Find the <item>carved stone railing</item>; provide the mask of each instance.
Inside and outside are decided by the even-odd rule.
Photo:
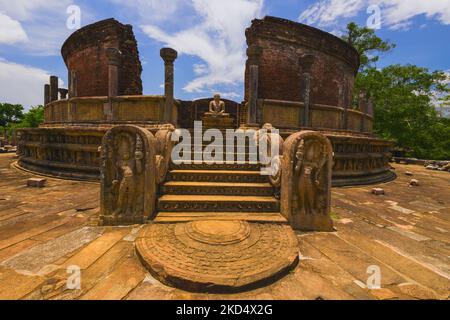
[[[175,128],[172,124],[167,124],[160,129],[155,135],[157,142],[156,168],[156,173],[157,185],[161,184],[165,181],[167,173],[169,169],[171,158],[172,150],[175,144],[175,143],[171,138]]]
[[[54,101],[47,104],[44,109],[45,125],[58,124],[85,123],[113,123],[142,122],[167,123],[164,119],[165,115],[165,96],[126,96],[108,97],[76,97],[68,99]],[[178,106],[179,102],[175,100],[173,106]],[[175,118],[177,117],[177,108],[174,108]]]
[[[283,154],[281,162],[281,212],[287,219],[294,229],[308,231],[333,231],[333,225],[330,213],[331,187],[331,182],[333,159],[333,153],[330,141],[323,135],[319,133],[311,131],[302,131],[289,136],[283,145]]]
[[[173,125],[169,124],[164,126],[154,135],[147,129],[132,125],[116,126],[109,130],[105,135],[102,142],[100,171],[101,187],[101,202],[100,225],[121,225],[143,223],[148,219],[152,219],[155,214],[158,185],[164,182],[169,166],[173,144],[171,136],[175,129]]]
[[[310,107],[308,121],[309,125],[304,125],[304,102],[287,101],[267,99],[258,99],[258,109],[261,116],[260,123],[270,122],[275,126],[281,129],[285,129],[314,128],[314,130],[330,130],[345,131],[350,132],[371,134],[373,125],[373,111],[363,112],[356,110],[335,106],[319,104],[311,104]]]
[[[281,161],[283,153],[283,145],[284,141],[283,139],[272,125],[272,124],[267,123],[262,126],[262,129],[257,131],[257,138],[259,147],[264,142],[266,146],[268,155],[271,159],[271,162],[265,165],[265,169],[270,171],[268,176],[270,182],[274,189],[275,196],[278,198],[279,196],[279,190],[281,186]],[[276,154],[272,154],[272,150],[276,152]]]

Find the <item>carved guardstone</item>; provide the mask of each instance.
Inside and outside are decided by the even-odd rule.
[[[283,146],[282,172],[281,193],[281,212],[288,220],[294,229],[306,231],[333,231],[333,224],[330,215],[331,181],[333,154],[331,143],[326,137],[319,133],[311,131],[303,131],[294,134],[288,137]]]
[[[101,150],[102,155],[101,164],[101,202],[100,225],[120,225],[144,223],[148,218],[152,218],[155,212],[156,198],[156,160],[157,140],[149,131],[135,126],[127,125],[114,127],[106,133],[103,139]]]

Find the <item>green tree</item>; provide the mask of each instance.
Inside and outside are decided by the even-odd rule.
[[[450,159],[450,131],[449,122],[439,117],[436,108],[435,96],[446,96],[449,92],[449,88],[446,84],[447,77],[445,73],[440,71],[431,72],[427,69],[411,65],[391,65],[381,70],[370,68],[358,75],[358,84],[366,89],[368,95],[373,99],[375,106],[374,130],[377,135],[383,138],[395,140],[399,147],[412,150],[410,155],[421,158],[436,159]]]
[[[44,106],[40,105],[38,106],[31,107],[31,108],[28,112],[24,114],[22,121],[17,124],[16,127],[27,128],[31,128],[38,127],[44,120]]]
[[[365,89],[368,96],[374,101],[375,107],[374,132],[380,137],[396,141],[397,146],[410,151],[409,155],[421,158],[436,159],[450,159],[450,120],[439,117],[436,108],[448,104],[450,91],[448,75],[441,71],[431,72],[427,69],[412,65],[392,65],[380,70],[375,67],[380,54],[388,52],[395,48],[395,44],[383,40],[377,36],[373,30],[350,23],[347,27],[347,33],[342,38],[355,47],[360,56],[361,65],[355,81],[355,93],[354,102],[358,99],[358,93],[360,89]]]
[[[347,33],[341,38],[347,42],[351,45],[358,51],[360,58],[360,72],[363,71],[372,66],[379,60],[379,54],[389,52],[397,46],[389,41],[384,41],[376,35],[374,30],[366,27],[359,27],[356,23],[352,22],[347,25]]]
[[[5,103],[0,103],[0,127],[5,127],[9,125],[9,124],[16,123],[21,121],[24,115],[23,112],[24,109],[22,105]]]

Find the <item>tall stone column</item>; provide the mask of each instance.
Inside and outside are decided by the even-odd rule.
[[[47,105],[50,101],[50,86],[49,84],[45,84],[44,87],[44,105]]]
[[[165,68],[165,77],[164,92],[165,98],[164,115],[164,119],[163,119],[166,123],[170,123],[175,124],[176,119],[173,119],[174,103],[174,62],[177,58],[178,54],[177,51],[171,48],[162,48],[160,51],[160,57],[164,60]]]
[[[68,87],[69,93],[69,99],[75,97],[77,97],[77,75],[76,71],[71,70],[68,75],[69,83]]]
[[[58,81],[58,77],[54,76],[50,76],[50,102],[57,101],[58,99],[59,87],[58,89],[59,84]]]
[[[367,113],[371,118],[371,120],[366,122],[366,131],[371,133],[372,131],[373,133],[373,125],[374,107],[374,103],[372,98],[368,98],[370,99],[367,99]]]
[[[304,103],[303,117],[303,121],[300,122],[302,127],[310,127],[310,119],[309,119],[311,103],[310,95],[311,89],[311,72],[312,66],[314,62],[315,57],[312,55],[305,55],[299,58],[299,62],[301,69],[301,91]]]
[[[250,46],[247,50],[248,61],[249,75],[248,101],[247,112],[247,116],[246,127],[259,127],[261,122],[262,110],[258,110],[258,101],[259,79],[259,62],[262,52],[262,48],[258,46]]]
[[[122,53],[116,48],[107,48],[106,53],[108,60],[108,96],[109,100],[107,104],[104,105],[104,112],[105,120],[109,121],[113,120],[113,104],[111,98],[118,97],[119,77],[119,69],[121,62]]]
[[[108,97],[115,97],[118,95],[119,77],[119,65],[120,67],[122,53],[118,49],[114,48],[107,48],[106,53],[108,60]]]
[[[362,113],[361,118],[361,125],[360,130],[361,132],[365,132],[366,130],[366,115],[367,111],[366,100],[366,92],[363,88],[359,93],[359,111]]]
[[[68,86],[69,90],[68,95],[69,99],[76,97],[77,97],[78,93],[77,92],[77,72],[73,70],[69,70],[68,79],[69,77],[69,84]],[[68,114],[67,118],[69,123],[75,121],[76,115],[76,103],[74,103],[69,100]]]
[[[343,101],[344,105],[343,125],[343,129],[347,130],[348,128],[348,109],[351,102],[350,100],[349,102],[349,88],[347,80],[344,80],[343,87],[343,93],[344,97]]]

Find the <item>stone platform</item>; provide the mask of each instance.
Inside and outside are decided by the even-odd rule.
[[[245,221],[192,221],[194,222],[171,224],[154,224],[146,226],[142,231],[136,242],[136,252],[145,266],[157,279],[168,285],[195,292],[232,292],[241,291],[270,283],[278,279],[296,266],[298,262],[298,243],[294,232],[285,224],[250,223]]]
[[[332,217],[337,231],[332,233],[296,232],[300,254],[300,261],[297,267],[279,280],[265,287],[239,293],[195,293],[168,286],[155,279],[142,264],[135,252],[135,240],[142,226],[98,227],[99,184],[48,178],[45,188],[27,188],[27,179],[34,176],[9,166],[14,160],[12,154],[0,154],[0,299],[55,300],[88,299],[167,300],[186,300],[311,299],[365,299],[448,299],[450,290],[449,244],[450,240],[450,200],[448,196],[450,181],[450,173],[428,170],[424,166],[394,164],[398,178],[388,183],[371,186],[332,189]],[[381,289],[367,289],[368,266],[379,265],[381,273]],[[80,289],[70,289],[65,285],[73,274],[67,273],[67,267],[75,265],[81,268],[82,284]],[[371,193],[373,187],[384,188],[385,196],[376,196]],[[420,180],[420,186],[412,187],[408,184],[412,178]]]

